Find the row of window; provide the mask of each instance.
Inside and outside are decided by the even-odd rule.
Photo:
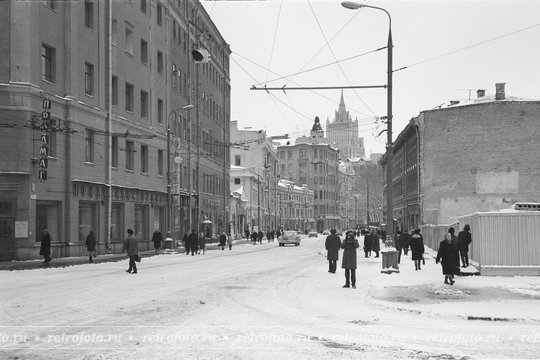
[[[328,157],[328,150],[326,149],[313,149],[313,159],[327,159]],[[280,150],[279,153],[279,157],[283,159],[285,158],[285,154],[287,153],[287,158],[293,158],[293,151],[291,150]],[[307,150],[305,149],[300,149],[299,152],[299,158],[304,158],[308,157],[307,154]]]

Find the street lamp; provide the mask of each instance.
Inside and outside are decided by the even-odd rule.
[[[257,172],[258,178],[257,177],[258,183],[258,223],[259,231],[261,231],[261,217],[260,210],[261,212],[260,201],[260,170],[262,169],[266,170],[269,169],[270,165],[266,165],[259,167],[259,168]]]
[[[172,111],[171,111],[167,117],[167,186],[166,209],[166,220],[167,238],[171,237],[171,219],[172,215],[171,206],[171,190],[172,186],[171,181],[171,172],[170,165],[171,161],[170,157],[171,153],[171,137],[170,120],[170,116],[174,113],[185,110],[190,110],[195,106],[191,105],[187,105],[183,107]]]
[[[362,8],[371,8],[383,11],[388,15],[389,23],[389,27],[387,45],[387,126],[386,164],[387,172],[387,234],[392,239],[393,233],[393,162],[393,153],[392,130],[392,70],[393,46],[391,28],[391,16],[385,9],[378,7],[356,3],[357,2],[345,1],[341,3],[344,8],[356,10]]]

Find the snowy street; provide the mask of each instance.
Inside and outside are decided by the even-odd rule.
[[[455,286],[444,285],[441,269],[429,254],[421,271],[415,271],[410,255],[402,257],[399,274],[382,274],[380,258],[365,258],[362,249],[358,249],[357,289],[342,288],[345,282],[340,257],[337,274],[329,274],[323,235],[316,238],[302,237],[302,245],[279,247],[277,242],[234,246],[232,250],[212,250],[203,255],[170,254],[143,258],[137,274],[127,274],[128,261],[82,265],[63,268],[0,272],[0,359],[11,359],[349,359],[353,358],[372,359],[404,358],[429,359],[538,359],[540,351],[540,277],[457,277]]]

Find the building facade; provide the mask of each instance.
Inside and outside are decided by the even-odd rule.
[[[540,132],[540,101],[506,96],[504,83],[496,84],[496,94],[485,96],[485,90],[478,90],[478,98],[464,102],[452,101],[449,106],[422,112],[414,118],[397,138],[394,149],[394,218],[409,228],[427,224],[451,224],[457,222],[459,217],[474,213],[504,209],[517,202],[540,202],[540,171],[535,135]]]
[[[202,214],[213,221],[217,227],[225,228],[229,198],[229,125],[230,103],[229,48],[199,1],[99,1],[69,2],[52,0],[35,2],[0,2],[0,45],[3,50],[0,56],[0,152],[14,154],[0,160],[0,260],[39,258],[40,235],[46,227],[52,237],[52,257],[76,256],[86,252],[84,242],[89,230],[95,230],[99,253],[120,251],[127,228],[133,229],[144,249],[155,228],[176,238],[198,224]],[[193,56],[194,49],[208,56],[200,63],[195,63]]]

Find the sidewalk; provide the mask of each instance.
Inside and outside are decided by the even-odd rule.
[[[0,262],[0,271],[29,270],[49,268],[60,268],[78,265],[89,264],[89,259],[88,255],[83,257],[74,257],[54,258],[49,264],[44,264],[42,259],[22,261],[18,261]],[[94,258],[92,263],[99,263],[123,261],[128,259],[125,253],[119,253],[117,254],[98,254],[98,256]],[[169,253],[185,253],[185,249],[182,245],[177,248],[170,250],[169,249],[156,252],[154,250],[140,251],[139,254],[142,258]],[[211,243],[206,245],[206,250],[215,250],[219,249],[219,243]],[[233,246],[250,243],[250,241],[243,239],[233,241]]]

